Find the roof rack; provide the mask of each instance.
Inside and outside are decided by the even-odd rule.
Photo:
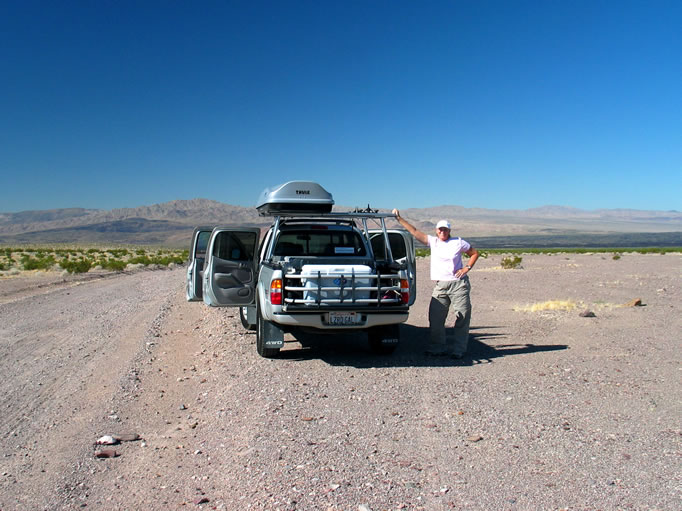
[[[339,212],[319,213],[314,215],[297,212],[293,213],[285,213],[274,215],[273,232],[279,232],[282,223],[292,219],[295,223],[302,222],[330,222],[337,221],[355,225],[354,220],[359,220],[362,225],[362,230],[366,238],[369,239],[369,233],[368,220],[374,220],[382,230],[385,246],[387,260],[390,262],[394,261],[385,222],[385,218],[394,218],[397,216],[392,213],[386,213],[359,211],[353,212]],[[274,247],[271,243],[265,258],[269,260],[272,256]],[[369,249],[373,258],[374,257],[371,244],[369,244]]]
[[[300,218],[304,217],[311,220],[317,219],[322,220],[326,220],[338,218],[340,219],[357,218],[373,218],[377,219],[384,218],[394,218],[397,216],[392,213],[381,213],[377,211],[370,212],[362,211],[349,211],[347,212],[335,212],[321,213],[299,212],[286,212],[270,214],[274,217],[287,218]]]

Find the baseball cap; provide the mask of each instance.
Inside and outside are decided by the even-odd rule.
[[[450,223],[446,220],[441,220],[437,223],[436,227],[437,229],[442,228],[447,228],[449,231],[451,228]]]

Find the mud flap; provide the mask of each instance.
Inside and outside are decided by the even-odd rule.
[[[374,352],[382,354],[391,354],[397,347],[400,340],[400,332],[398,323],[391,325],[387,325],[370,328],[368,332],[368,338],[370,347]]]
[[[284,334],[282,329],[275,324],[269,321],[263,321],[262,329],[263,343],[264,348],[269,349],[278,349],[284,347]]]
[[[398,344],[400,340],[399,325],[395,324],[393,325],[387,325],[380,328],[378,334],[378,340],[382,346],[394,346]]]

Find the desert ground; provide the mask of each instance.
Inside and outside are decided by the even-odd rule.
[[[242,328],[235,308],[216,309],[184,300],[184,268],[77,277],[38,272],[0,279],[0,510],[87,509],[447,510],[451,509],[498,510],[676,510],[682,508],[682,407],[681,403],[682,259],[678,252],[661,255],[623,254],[619,260],[608,254],[524,255],[521,269],[502,270],[499,255],[480,260],[471,273],[474,310],[468,357],[462,361],[424,355],[429,297],[428,259],[419,259],[417,301],[401,331],[402,342],[393,356],[372,355],[363,335],[288,338],[279,359],[262,359],[256,353],[254,333]],[[94,445],[104,434],[124,439],[116,445]],[[625,305],[640,298],[641,306]]]

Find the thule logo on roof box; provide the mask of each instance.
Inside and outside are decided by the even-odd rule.
[[[299,195],[310,195],[310,190],[296,190],[296,194]]]

